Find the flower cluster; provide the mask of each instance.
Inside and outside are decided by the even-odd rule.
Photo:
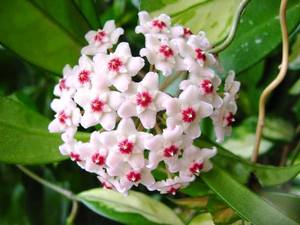
[[[141,33],[145,38],[145,48],[140,50],[140,56],[132,56],[129,44],[125,42],[117,43],[119,38],[124,32],[122,28],[116,28],[114,21],[106,22],[103,29],[88,32],[85,37],[88,43],[82,50],[78,65],[71,67],[67,64],[63,71],[63,77],[55,87],[54,94],[58,97],[52,101],[51,107],[56,113],[55,118],[49,125],[50,132],[60,132],[64,143],[60,147],[61,154],[68,156],[86,171],[97,174],[99,179],[104,187],[117,190],[122,193],[126,193],[131,187],[143,184],[149,190],[157,190],[163,193],[175,194],[177,190],[187,185],[201,173],[209,170],[213,167],[209,160],[216,154],[216,148],[206,149],[201,149],[193,145],[193,141],[201,135],[200,124],[204,118],[210,118],[213,123],[217,141],[222,142],[225,136],[229,135],[237,108],[235,101],[240,84],[234,80],[234,73],[230,72],[225,82],[222,93],[217,93],[222,82],[216,72],[218,65],[216,57],[208,51],[211,46],[203,31],[194,35],[190,29],[177,25],[172,27],[170,17],[164,14],[152,19],[147,12],[139,12],[139,24],[136,28],[136,33]],[[185,73],[187,79],[181,81],[179,88],[181,92],[178,97],[169,95],[160,87],[159,76],[174,76],[179,73]],[[93,131],[88,142],[79,141],[75,137],[78,128]],[[142,71],[145,66],[145,57],[152,68],[145,75]],[[163,171],[166,176],[161,177],[154,176],[154,171]]]

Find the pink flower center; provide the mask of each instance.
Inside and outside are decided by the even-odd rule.
[[[229,112],[225,117],[225,119],[227,126],[231,126],[235,120],[234,117],[233,113],[231,112]]]
[[[127,139],[126,139],[122,141],[118,144],[119,150],[122,154],[130,154],[133,150],[134,144]]]
[[[178,151],[178,147],[174,145],[172,145],[170,146],[165,148],[164,151],[164,156],[167,157],[171,157],[175,155]]]
[[[189,169],[192,174],[198,174],[199,173],[202,168],[203,170],[203,165],[204,167],[203,163],[195,163],[191,165]]]
[[[206,59],[206,56],[204,52],[204,51],[199,48],[197,48],[196,50],[195,48],[196,58],[197,59],[203,61],[207,60]]]
[[[66,82],[66,80],[65,79],[61,79],[59,82],[59,87],[60,91],[69,89],[69,87],[67,87]]]
[[[173,56],[174,54],[173,50],[167,45],[161,45],[159,51],[159,52],[163,54],[165,58],[169,58]]]
[[[137,182],[141,180],[141,174],[138,172],[137,172],[132,171],[127,174],[127,179],[132,182]]]
[[[189,28],[185,27],[184,26],[183,31],[184,31],[183,36],[186,38],[193,34],[191,30]]]
[[[119,72],[120,71],[120,67],[123,66],[123,63],[120,58],[117,57],[112,59],[108,62],[108,67],[109,71]]]
[[[167,193],[174,195],[175,195],[178,189],[172,186],[173,187],[170,187],[167,191]]]
[[[59,113],[58,118],[59,122],[63,124],[65,124],[67,119],[68,119],[68,117],[64,111],[63,111]]]
[[[89,82],[90,78],[89,79],[90,75],[90,71],[86,70],[82,70],[79,74],[79,77],[78,78],[80,83],[83,84]]]
[[[103,38],[106,36],[106,32],[104,31],[101,31],[97,32],[97,33],[94,37],[94,41],[98,42],[102,42]]]
[[[137,93],[136,97],[136,101],[137,105],[139,105],[145,108],[149,106],[150,105],[152,101],[152,97],[149,92],[145,91],[143,92],[141,92]]]
[[[214,88],[212,83],[211,80],[202,80],[200,84],[201,87],[205,94],[209,94],[213,92]]]
[[[100,166],[104,165],[105,161],[105,157],[102,155],[98,153],[96,153],[92,155],[92,161],[96,164]]]
[[[106,189],[112,189],[112,185],[109,183],[104,181],[102,182],[101,183],[102,187]]]
[[[160,30],[164,30],[162,29],[166,28],[166,23],[160,20],[156,19],[152,21],[152,26],[158,28]]]
[[[99,113],[103,111],[104,105],[105,105],[103,101],[102,101],[97,98],[95,99],[91,102],[91,107],[93,112],[99,112]]]
[[[78,162],[80,162],[81,161],[80,156],[79,154],[72,152],[71,151],[70,156],[71,160]]]
[[[190,123],[194,121],[196,117],[196,113],[194,109],[191,107],[189,107],[183,110],[182,111],[182,120],[185,122]]]

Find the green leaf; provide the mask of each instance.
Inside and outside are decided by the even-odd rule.
[[[222,145],[223,146],[230,151],[235,154],[244,158],[250,158],[253,150],[253,145],[255,141],[255,131],[257,120],[256,118],[252,117],[250,117],[242,122],[239,126],[234,128],[232,132],[232,136],[225,141]],[[266,153],[273,145],[273,143],[269,141],[264,138],[262,138],[260,149],[260,154]]]
[[[84,44],[85,44],[84,36],[86,32],[90,29],[89,25],[85,19],[80,13],[74,4],[72,0],[30,0],[32,1],[39,7],[47,13],[52,20],[57,22],[77,40]]]
[[[228,174],[217,166],[214,166],[213,170],[209,172],[202,175],[201,177],[204,182],[221,198],[243,218],[252,223],[256,225],[265,225],[269,224],[276,225],[295,225],[299,223],[297,223],[283,214],[278,210],[267,203],[235,180]]]
[[[244,14],[241,19],[235,38],[228,48],[220,54],[220,58],[225,70],[233,69],[238,73],[248,68],[259,61],[277,47],[281,40],[281,34],[279,21],[278,17],[280,1],[268,0],[261,1],[259,0],[252,0],[247,7]],[[289,33],[299,24],[300,19],[300,15],[299,11],[300,7],[300,2],[297,0],[290,0],[287,9],[287,22]]]
[[[218,150],[217,156],[213,158],[213,162],[217,163],[219,166],[228,171],[230,171],[231,175],[241,183],[246,183],[248,180],[251,172],[253,172],[262,186],[272,186],[284,183],[290,180],[296,176],[300,171],[300,163],[292,166],[281,167],[277,167],[268,165],[257,164],[253,164],[248,161],[237,156],[232,153],[216,143],[209,140],[203,136],[202,139],[195,142],[195,146],[204,147],[217,146]]]
[[[283,212],[291,218],[298,222],[300,222],[300,216],[299,212],[300,206],[300,197],[297,195],[287,193],[273,192],[267,192],[265,191],[260,193],[266,200],[272,203],[276,206],[279,208],[277,209],[283,210]]]
[[[0,42],[6,47],[10,49],[21,57],[30,62],[43,68],[58,74],[62,71],[63,66],[66,64],[72,64],[76,63],[80,53],[81,44],[75,39],[65,30],[41,10],[31,2],[27,0],[16,0],[12,1],[8,0],[1,0],[0,15]]]
[[[176,215],[172,210],[162,203],[156,200],[151,198],[144,194],[138,192],[130,191],[127,197],[122,194],[111,190],[103,189],[98,188],[82,192],[78,196],[81,202],[96,213],[102,215],[111,219],[125,224],[138,225],[159,224],[182,225],[182,222]]]
[[[49,121],[45,118],[27,108],[21,103],[8,98],[0,97],[0,134],[1,132],[0,141],[0,161],[7,163],[34,164],[38,164],[56,162],[65,159],[58,151],[58,147],[61,143],[59,135],[50,134],[47,129]]]
[[[0,97],[0,162],[6,163],[23,164],[43,164],[57,162],[67,158],[59,153],[58,147],[61,143],[61,137],[57,134],[50,134],[47,127],[49,123],[48,119],[33,111],[20,102],[7,97]],[[77,137],[82,140],[87,140],[89,134],[79,133]]]
[[[292,47],[290,56],[289,57],[289,69],[294,70],[299,70],[300,68],[300,34],[298,34],[295,42]]]
[[[298,79],[296,83],[290,88],[289,93],[289,94],[294,95],[299,95],[300,93],[300,79]],[[300,49],[300,46],[299,47]]]
[[[82,13],[85,17],[93,29],[98,29],[99,27],[99,23],[97,17],[95,2],[92,0],[74,0],[78,7],[81,11]]]
[[[204,213],[199,215],[198,215],[192,219],[192,221],[187,225],[214,225],[214,223],[212,217],[210,213]]]
[[[157,16],[161,13],[166,13],[170,15],[174,24],[181,24],[190,28],[194,33],[198,33],[200,31],[205,31],[211,43],[217,43],[226,37],[231,26],[234,14],[238,7],[240,0],[192,0],[193,1],[178,0],[172,1],[174,0],[141,0],[141,9],[145,10],[150,11],[153,16]]]

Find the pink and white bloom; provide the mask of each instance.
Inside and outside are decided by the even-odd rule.
[[[139,21],[139,25],[135,28],[136,33],[141,33],[145,35],[147,34],[151,34],[155,35],[160,38],[167,39],[170,32],[171,19],[168,15],[164,14],[162,14],[157,17],[152,19],[150,15],[145,11],[143,11],[138,13]]]
[[[117,116],[117,112],[118,108],[122,101],[122,97],[120,92],[114,91],[104,90],[81,88],[76,93],[74,97],[75,102],[79,105],[84,109],[84,113],[81,119],[80,124],[85,128],[87,128],[99,124],[106,130],[111,130],[115,127]]]
[[[175,97],[166,103],[166,111],[168,116],[167,120],[167,124],[168,128],[172,129],[177,125],[182,126],[185,134],[189,135],[192,139],[200,136],[201,132],[199,126],[200,120],[211,115],[213,111],[212,105],[206,102],[200,100],[199,92],[197,88],[191,86],[184,91],[180,94],[179,98],[175,99]]]
[[[63,78],[60,79],[58,84],[54,87],[54,95],[61,97],[63,96],[72,97],[75,91],[75,89],[73,86],[72,79],[73,73],[73,69],[67,64],[63,69]]]
[[[205,33],[201,32],[197,35],[191,35],[188,40],[187,42],[182,40],[183,39],[176,39],[173,41],[176,45],[181,55],[184,59],[184,62],[189,72],[196,74],[206,65],[213,65],[217,62],[215,58],[212,54],[207,52],[211,47],[210,44],[205,36]]]
[[[137,75],[138,72],[143,68],[144,64],[144,60],[140,57],[133,57],[128,43],[122,42],[117,47],[114,53],[107,54],[99,53],[94,57],[95,69],[96,75],[93,80],[96,87],[103,87],[112,85],[118,90],[122,92],[127,90],[133,76]]]
[[[106,53],[108,49],[112,49],[113,45],[117,43],[119,38],[124,32],[125,31],[121,28],[116,28],[116,26],[114,20],[108,20],[104,25],[103,29],[99,29],[96,31],[90,30],[85,36],[86,41],[87,39],[88,45],[82,48],[81,53],[81,54],[88,55],[94,55],[98,53]]]
[[[148,139],[145,143],[145,147],[150,150],[149,152],[147,168],[150,168],[151,170],[156,169],[158,165],[161,161],[165,162],[169,171],[173,173],[179,171],[180,167],[177,162],[180,155],[184,152],[186,148],[192,145],[192,139],[187,136],[183,135],[183,130],[181,126],[177,126],[173,129],[165,129],[161,135],[156,135]]]
[[[149,129],[154,127],[156,122],[156,113],[165,109],[164,103],[170,99],[170,96],[160,91],[159,90],[159,81],[158,74],[153,72],[148,72],[142,81],[138,83],[132,83],[131,88],[129,88],[128,93],[129,96],[125,102],[119,107],[118,113],[122,118],[126,118],[136,116],[139,118],[144,128]]]
[[[151,134],[146,133],[137,131],[133,122],[132,119],[122,119],[118,125],[117,130],[108,132],[103,132],[101,135],[101,140],[104,145],[109,149],[109,154],[106,161],[108,167],[107,171],[109,175],[113,176],[117,176],[121,175],[125,165],[128,163],[133,170],[139,170],[145,167],[144,149],[144,142]]]
[[[176,25],[176,26],[171,27],[171,35],[173,39],[179,39],[177,38],[184,40],[182,41],[187,41],[192,34],[193,36],[192,30],[191,32],[190,28],[181,26],[180,25]]]
[[[210,171],[208,170],[212,169],[212,165],[209,159],[216,155],[217,151],[218,150],[214,147],[211,149],[205,148],[201,149],[195,146],[191,145],[189,147],[185,149],[179,163],[181,168],[180,171],[180,176],[185,176],[183,177],[190,176],[198,176],[202,171],[205,172]]]
[[[239,90],[240,88],[240,82],[236,81],[235,80],[235,75],[234,71],[229,71],[228,76],[226,78],[224,87],[224,91],[229,93],[231,96],[235,97],[235,96]]]
[[[50,132],[56,133],[69,132],[74,133],[78,127],[81,116],[80,110],[76,106],[76,105],[73,101],[68,98],[63,98],[59,99],[54,99],[51,104],[51,106],[52,110],[56,112],[55,119],[49,124],[48,128]]]
[[[162,181],[156,182],[155,187],[160,193],[164,194],[168,193],[169,194],[175,195],[179,189],[186,187],[189,183],[195,179],[194,177],[188,177],[190,176],[185,177],[181,176],[177,176],[174,178],[170,178]]]
[[[74,66],[73,71],[72,79],[73,85],[75,88],[86,87],[90,88],[91,86],[91,80],[93,76],[94,72],[94,67],[93,62],[88,56],[84,55],[82,55],[79,60],[79,65]]]
[[[214,128],[217,140],[217,142],[223,142],[225,136],[229,136],[231,134],[232,124],[233,124],[235,120],[234,115],[235,115],[237,110],[237,106],[235,101],[229,93],[225,93],[225,95],[223,99],[223,103],[221,107],[215,110],[211,117],[213,121]]]
[[[151,65],[155,65],[155,68],[160,71],[161,71],[164,76],[168,76],[172,74],[173,71],[177,71],[184,70],[185,68],[183,61],[179,56],[178,53],[176,46],[174,45],[170,42],[166,40],[161,40],[157,37],[153,35],[148,34],[144,37],[146,37],[145,42],[145,48],[141,49],[140,51],[140,55],[147,58],[147,59]]]
[[[180,88],[181,90],[185,90],[191,86],[196,87],[199,91],[200,96],[199,99],[206,102],[211,104],[214,108],[218,108],[220,107],[222,103],[222,99],[217,92],[218,88],[219,87],[221,83],[221,79],[211,71],[211,76],[202,76],[191,74],[187,80],[183,80],[180,84]]]

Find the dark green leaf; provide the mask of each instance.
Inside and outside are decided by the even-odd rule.
[[[286,182],[290,180],[296,176],[300,171],[300,164],[292,165],[294,166],[278,167],[268,165],[256,164],[255,165],[251,163],[247,160],[241,158],[235,155],[221,146],[217,144],[210,141],[204,141],[204,136],[201,141],[194,142],[196,145],[201,147],[206,146],[217,146],[218,150],[217,156],[213,158],[213,161],[223,168],[227,169],[238,181],[245,184],[248,180],[251,172],[255,174],[259,181],[262,186],[271,186],[281,184]]]
[[[285,193],[273,192],[261,192],[263,193],[259,193],[268,201],[269,201],[279,208],[277,209],[283,210],[284,213],[298,222],[300,222],[300,216],[299,212],[300,206],[300,197],[297,195]]]
[[[36,6],[28,0],[16,0],[12,1],[8,0],[1,0],[0,15],[0,42],[6,47],[10,49],[23,58],[32,63],[58,74],[62,71],[63,66],[66,64],[72,64],[76,63],[80,53],[81,44],[76,41],[71,35]]]
[[[289,57],[289,69],[295,70],[299,70],[300,68],[300,34],[298,34],[295,42],[292,47],[290,56]]]
[[[84,44],[85,42],[84,38],[84,34],[90,29],[89,25],[86,21],[85,19],[80,13],[74,4],[72,0],[30,0],[32,1],[45,12],[51,17],[51,19],[57,22],[77,40]],[[85,1],[88,2],[88,0]]]
[[[78,196],[80,201],[96,213],[120,222],[125,224],[138,225],[162,224],[177,225],[182,225],[182,222],[176,215],[172,210],[162,203],[141,193],[130,191],[127,197],[122,194],[111,190],[103,189],[98,188],[82,192]]]
[[[58,147],[61,143],[60,135],[55,134],[50,134],[47,128],[49,123],[48,119],[29,109],[20,102],[17,101],[10,98],[0,97],[0,162],[22,164],[45,164],[59,161],[67,159],[59,153]],[[88,135],[83,134],[79,134],[80,138],[86,139]]]
[[[297,223],[283,214],[275,208],[273,207],[243,186],[235,180],[228,174],[217,166],[215,166],[213,170],[207,173],[204,173],[201,177],[204,182],[220,197],[232,208],[243,218],[252,223],[256,225],[265,225],[269,224],[276,225],[296,225]]]
[[[155,0],[141,0],[141,9],[145,10],[150,11],[153,16],[157,16],[161,13],[165,13],[169,14],[172,18],[173,23],[177,24],[181,24],[190,28],[194,33],[198,33],[200,31],[205,31],[209,39],[212,43],[216,43],[221,41],[227,34],[230,28],[234,14],[238,7],[240,0],[194,0],[190,1],[180,0],[173,1]]]
[[[82,13],[85,17],[93,29],[98,29],[99,27],[99,23],[97,17],[95,2],[92,0],[74,0],[78,7],[81,11]]]
[[[252,0],[247,7],[245,12],[241,19],[234,41],[231,44],[225,51],[220,54],[220,59],[226,70],[234,69],[238,73],[248,68],[259,61],[278,46],[281,41],[281,34],[278,14],[280,1],[268,0],[261,1],[259,0]],[[290,33],[299,23],[300,19],[300,15],[299,11],[300,7],[300,2],[297,0],[290,0],[288,5],[287,14],[288,29]]]

